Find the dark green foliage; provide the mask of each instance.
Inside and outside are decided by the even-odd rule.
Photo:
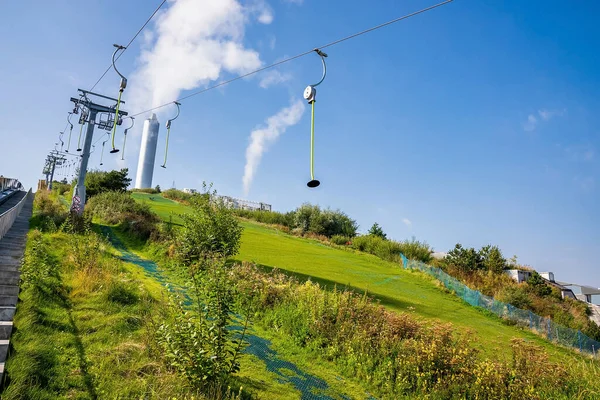
[[[274,225],[279,225],[280,227],[284,227],[288,230],[293,229],[294,225],[294,212],[283,213],[271,211],[248,210],[238,209],[233,209],[232,212],[236,215],[240,217],[267,224]]]
[[[340,210],[321,209],[318,205],[313,205],[306,203],[299,207],[294,211],[285,213],[265,211],[234,210],[235,214],[241,217],[272,225],[278,225],[286,231],[293,231],[298,234],[303,235],[309,234],[322,235],[330,238],[336,235],[340,235],[350,237],[354,237],[358,228],[357,223]]]
[[[551,295],[552,291],[551,287],[548,285],[537,271],[533,271],[530,277],[527,281],[527,283],[537,295],[542,297]]]
[[[56,192],[60,195],[64,195],[71,192],[72,188],[70,184],[69,184],[65,181],[61,182],[55,181],[53,183],[53,188],[52,190]]]
[[[495,246],[488,245],[481,248],[479,252],[482,262],[484,268],[495,273],[502,273],[507,266],[507,262],[499,248]]]
[[[506,288],[497,296],[498,300],[508,303],[518,308],[525,309],[532,309],[532,303],[525,289],[521,286],[511,286]]]
[[[239,250],[242,228],[233,213],[221,201],[211,201],[208,194],[197,195],[190,199],[191,213],[181,215],[183,226],[176,233],[176,253],[180,261],[188,265],[201,261],[208,255],[218,255],[226,258],[236,254]]]
[[[149,205],[136,202],[129,194],[122,192],[105,192],[92,198],[85,209],[92,215],[110,224],[119,224],[122,228],[143,240],[150,238],[153,234],[157,232],[157,225],[160,220],[158,216],[151,211]]]
[[[109,172],[97,170],[92,170],[87,172],[85,182],[87,199],[104,192],[125,192],[132,180],[128,177],[128,169],[125,168],[118,171],[114,170]]]
[[[383,230],[377,222],[373,224],[373,226],[369,229],[368,234],[370,235],[377,236],[383,239],[387,239],[387,235],[385,234]]]
[[[57,200],[55,196],[51,196],[47,191],[38,191],[35,196],[34,201],[34,210],[31,222],[31,227],[36,227],[45,232],[55,232],[66,220],[68,216],[68,212]]]
[[[340,235],[335,235],[330,238],[331,243],[338,245],[346,245],[352,242],[352,238],[346,236]]]
[[[445,259],[447,263],[455,267],[461,271],[466,272],[478,270],[484,268],[483,260],[480,253],[473,248],[463,248],[461,244],[456,244],[455,248],[449,252]]]
[[[360,251],[366,252],[377,256],[385,260],[393,262],[401,262],[400,253],[404,254],[407,258],[423,262],[429,262],[431,258],[431,248],[427,243],[417,241],[414,237],[410,240],[399,242],[388,240],[376,235],[366,235],[357,237],[352,239],[352,247]]]
[[[160,185],[156,185],[155,189],[154,189],[156,193],[161,193],[161,190]]]

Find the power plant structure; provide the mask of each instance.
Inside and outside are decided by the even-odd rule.
[[[137,189],[151,188],[153,176],[156,153],[159,130],[160,125],[157,119],[156,114],[152,113],[151,117],[144,121],[143,132],[137,171],[135,187]]]

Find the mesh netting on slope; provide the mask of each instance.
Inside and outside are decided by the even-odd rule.
[[[489,310],[498,316],[513,321],[519,325],[541,333],[549,340],[596,356],[600,348],[600,342],[594,340],[577,330],[565,327],[554,322],[549,318],[544,318],[528,310],[522,310],[510,304],[502,302],[481,293],[468,287],[455,278],[446,273],[439,268],[432,267],[421,262],[409,260],[402,254],[402,266],[406,269],[416,269],[426,273],[436,278],[448,289],[454,291],[456,295],[471,305]]]

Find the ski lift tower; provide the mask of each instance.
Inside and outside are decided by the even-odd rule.
[[[48,190],[52,190],[52,183],[54,179],[54,175],[56,166],[61,166],[65,164],[66,158],[60,154],[56,149],[48,155],[46,159],[44,168],[42,173],[46,176],[46,186]]]
[[[77,98],[71,97],[70,101],[74,103],[74,108],[73,113],[77,114],[80,108],[86,108],[88,111],[87,115],[88,117],[87,121],[82,121],[88,123],[86,133],[77,182],[73,192],[71,207],[71,211],[82,215],[86,199],[86,195],[85,180],[95,126],[96,124],[102,129],[108,130],[116,117],[117,125],[121,125],[122,117],[129,114],[125,111],[118,109],[115,111],[118,100],[110,97],[84,90],[78,89],[81,97]],[[114,102],[114,105],[106,106],[92,101],[89,97],[95,97]],[[100,117],[98,124],[95,120],[99,113]],[[119,103],[125,104],[124,100]]]

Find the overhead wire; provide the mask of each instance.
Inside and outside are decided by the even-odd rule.
[[[154,11],[142,26],[136,33],[125,47],[125,49],[115,58],[115,62],[120,58],[127,49],[139,35],[162,7],[166,2],[168,0],[163,0]],[[89,91],[93,91],[94,89],[106,75],[110,70],[114,66],[111,63],[104,72],[92,87]]]
[[[365,34],[382,28],[401,21],[445,5],[454,0],[447,0],[442,2],[405,15],[375,26],[350,35],[336,40],[326,44],[287,58],[244,74],[197,91],[177,99],[149,109],[129,115],[134,117],[165,107],[175,102],[180,102],[192,97],[218,88],[258,73],[292,61],[312,53],[317,49],[324,49]]]

